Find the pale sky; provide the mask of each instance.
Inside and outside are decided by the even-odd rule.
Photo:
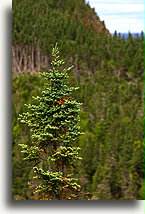
[[[105,20],[105,24],[108,30],[113,34],[116,29],[119,34],[119,32],[123,33],[127,33],[130,31],[131,33],[136,32],[140,32],[144,30],[144,0],[88,0],[88,1],[91,7],[95,8],[96,14],[100,17],[101,21]]]

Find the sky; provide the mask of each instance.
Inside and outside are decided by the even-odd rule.
[[[88,0],[89,3],[92,8],[95,8],[96,14],[100,17],[101,21],[105,21],[105,24],[110,33],[114,33],[115,29],[118,33],[128,33],[129,31],[132,33],[140,32],[144,30],[144,0]]]

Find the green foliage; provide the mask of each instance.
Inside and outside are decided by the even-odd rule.
[[[17,119],[19,114],[20,114],[25,111],[26,111],[26,107],[24,106],[25,102],[30,103],[30,102],[34,104],[34,102],[31,98],[31,97],[40,93],[40,87],[41,89],[43,83],[42,79],[40,79],[38,74],[22,74],[18,76],[13,76],[12,83],[12,91],[13,95],[12,100],[12,114],[13,118],[12,123],[12,130],[13,134],[12,139],[13,139],[12,146],[13,147],[12,152],[13,165],[12,174],[12,179],[13,177],[12,184],[12,191],[13,195],[16,200],[26,200],[29,198],[33,197],[32,191],[28,191],[28,189],[29,185],[32,178],[31,167],[31,163],[23,161],[22,162],[23,155],[21,152],[21,148],[17,145],[20,144],[30,145],[31,140],[30,138],[29,131],[28,127],[20,124]],[[32,81],[33,83],[35,85],[32,85]],[[31,91],[31,93],[28,92]]]
[[[34,169],[34,172],[38,175],[34,178],[39,179],[42,181],[40,185],[38,186],[37,187],[35,193],[39,194],[38,195],[38,198],[42,200],[52,200],[56,199],[61,200],[73,200],[77,198],[77,195],[80,191],[81,186],[77,184],[77,179],[76,179],[71,176],[73,176],[72,174],[68,174],[66,177],[62,177],[64,176],[62,172],[54,172],[48,171],[46,172],[39,168],[39,170],[36,166]]]
[[[69,165],[71,162],[71,164],[78,160],[79,160],[83,159],[77,155],[79,155],[78,151],[81,149],[78,147],[64,147],[60,146],[56,151],[54,151],[55,153],[53,154],[51,159],[50,160],[55,162],[57,165],[60,164],[61,161],[67,165]]]
[[[86,81],[82,80],[80,82],[76,81],[72,78],[70,78],[70,84],[79,85],[80,87],[77,92],[74,91],[75,98],[84,103],[80,113],[81,121],[80,119],[79,125],[84,133],[84,135],[80,136],[78,142],[82,159],[81,164],[78,169],[77,173],[79,172],[81,180],[81,186],[85,192],[91,192],[93,197],[100,199],[116,199],[123,200],[143,198],[143,144],[143,113],[142,96],[143,84],[139,81],[136,83],[126,80],[122,78],[119,80],[111,75],[107,75],[103,71],[94,78],[92,84],[92,79]],[[15,151],[13,155],[14,170],[13,179],[13,194],[22,197],[24,191],[28,192],[28,176],[30,173],[29,180],[30,181],[32,177],[31,168],[31,164],[27,170],[25,163],[21,159],[20,148],[17,147],[17,142],[27,145],[31,148],[30,142],[31,142],[30,138],[28,134],[28,130],[15,121],[15,119],[13,130],[14,138],[13,151]],[[14,102],[21,102],[22,107],[21,112],[26,111],[26,107],[22,105],[27,102],[34,104],[35,100],[31,100],[31,94],[35,95],[40,93],[40,87],[42,87],[42,79],[38,76],[27,74],[22,74],[13,78],[13,90],[14,88],[13,98]],[[49,160],[46,156],[46,165],[49,161],[52,165],[56,163],[61,166],[60,160],[62,156],[65,160],[67,166],[67,161],[71,164],[77,163],[77,150],[74,151],[70,150],[69,144],[67,153],[64,145],[57,149],[52,148],[53,152],[53,156]],[[20,91],[25,91],[31,84],[31,89],[25,94],[23,93],[20,97]],[[13,117],[18,117],[18,111],[19,105],[14,105],[17,112]],[[71,152],[75,153],[74,163],[71,162]],[[56,127],[48,127],[52,131],[57,130]],[[39,152],[45,157],[43,149]],[[32,198],[35,197],[31,194],[26,197]],[[72,171],[73,165],[68,168]],[[48,198],[43,196],[41,199]],[[22,137],[19,133],[23,133]],[[33,82],[33,89],[32,86],[32,80]],[[36,94],[36,88],[38,89]],[[21,187],[23,191],[19,188]]]
[[[88,124],[84,127],[82,124],[84,135],[80,137],[79,144],[82,149],[82,154],[81,155],[83,158],[82,162],[83,170],[81,167],[81,175],[83,175],[82,181],[84,190],[89,191],[97,198],[105,200],[116,199],[124,200],[139,198],[143,198],[143,194],[141,192],[143,180],[143,115],[142,94],[143,86],[139,81],[138,84],[129,84],[128,81],[122,79],[118,80],[118,79],[108,75],[104,78],[103,71],[97,77],[95,85],[91,86],[91,81],[85,85],[86,89],[83,86],[84,96],[88,99],[84,106],[84,110],[88,116],[88,121],[82,114],[81,123]],[[89,90],[92,90],[92,94],[89,96]],[[103,82],[98,80],[103,78]],[[90,85],[89,89],[87,92],[88,85]],[[108,79],[110,83],[107,85]],[[82,102],[86,102],[82,98]]]
[[[143,199],[144,195],[143,186],[143,82],[143,32],[140,37],[133,38],[130,33],[127,39],[122,38],[117,32],[112,38],[97,15],[90,6],[83,1],[72,0],[66,1],[47,0],[38,1],[34,0],[28,1],[23,1],[13,0],[13,46],[26,47],[35,47],[39,46],[41,54],[47,54],[49,63],[51,62],[50,49],[57,40],[61,51],[66,63],[66,67],[70,64],[74,64],[75,66],[68,76],[69,68],[65,70],[63,62],[58,59],[50,65],[52,72],[44,71],[40,77],[38,73],[13,75],[13,149],[12,153],[13,157],[13,195],[14,199],[53,200],[56,196],[65,199],[83,199],[79,190],[80,188],[72,174],[80,178],[80,184],[84,192],[89,192],[89,198],[93,200],[130,200]],[[22,125],[17,121],[18,115],[24,113],[26,118],[21,118],[26,124]],[[32,163],[38,165],[35,169],[35,176],[41,177],[31,181],[33,176]],[[81,121],[78,116],[80,106],[75,99],[83,103],[80,114]],[[38,186],[38,197],[33,194],[34,186]],[[21,60],[24,64],[28,62],[29,56]],[[16,51],[17,55],[23,55],[22,51]],[[40,158],[45,160],[43,164],[39,163]],[[73,182],[78,192],[74,193]],[[20,144],[23,148],[23,153],[20,152],[21,148],[17,145]],[[76,168],[76,165],[80,159],[79,152],[82,159]],[[40,92],[45,81],[44,91]],[[73,87],[68,87],[67,80]],[[85,133],[78,138],[81,131]],[[52,187],[53,181],[57,190]],[[78,90],[74,90],[76,86],[80,86]],[[63,162],[65,162],[65,167],[62,169]],[[31,129],[32,139],[30,135],[29,130]],[[23,162],[22,157],[28,160]],[[67,174],[62,176],[62,171]],[[61,64],[62,70],[58,69]],[[82,127],[80,132],[78,126]],[[55,67],[55,72],[51,67]],[[34,99],[30,98],[34,95]]]
[[[43,0],[40,1],[32,0],[31,1],[27,0],[23,1],[15,0],[13,2],[13,26],[12,30],[13,44],[14,47],[21,44],[22,48],[24,46],[32,46],[35,48],[39,47],[42,54],[46,54],[50,58],[50,51],[54,44],[58,42],[62,55],[65,59],[67,64],[73,63],[76,67],[75,69],[79,69],[79,64],[82,64],[83,68],[87,65],[91,66],[100,64],[100,57],[107,55],[107,47],[104,45],[110,36],[108,32],[93,9],[91,9],[89,5],[80,0],[79,1],[73,0],[69,1]],[[104,46],[104,50],[103,53],[98,53],[98,49],[102,51],[102,46]],[[104,37],[100,34],[104,34],[107,36]],[[91,59],[89,56],[91,52]],[[91,19],[91,22],[87,21]]]
[[[54,199],[64,200],[62,192],[63,188],[58,186],[62,186],[60,176],[66,176],[70,170],[69,169],[70,165],[74,166],[76,160],[82,159],[78,155],[79,147],[71,147],[75,142],[77,137],[81,134],[79,130],[79,126],[77,124],[79,120],[80,103],[76,102],[71,95],[72,91],[78,89],[73,87],[69,87],[66,79],[68,79],[68,73],[72,68],[72,67],[61,69],[61,65],[63,65],[64,61],[59,59],[59,52],[56,44],[52,51],[53,62],[51,63],[52,67],[49,72],[47,71],[42,72],[42,75],[46,80],[44,88],[40,96],[33,97],[37,104],[26,104],[28,112],[19,115],[19,119],[22,123],[27,124],[30,130],[30,134],[32,139],[31,145],[23,144],[19,144],[22,148],[22,153],[24,153],[24,160],[32,161],[39,166],[39,170],[36,166],[34,171],[38,174],[37,178],[40,179],[40,185],[37,189],[41,188],[41,192],[43,192],[43,185],[45,194],[46,188],[43,182],[46,184],[48,192],[51,191],[53,195],[48,195],[48,201],[50,196],[54,196],[53,200]],[[70,182],[67,188],[68,190],[70,188],[76,190],[80,186],[75,183],[70,183],[74,180],[69,178],[67,182]],[[48,168],[52,170],[45,172],[44,170],[48,169]],[[42,168],[42,163],[47,161],[47,163],[43,164]],[[57,181],[54,183],[51,181]]]

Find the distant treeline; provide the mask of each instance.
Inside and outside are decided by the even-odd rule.
[[[132,34],[130,35],[134,38],[140,38],[138,37],[144,38],[144,34],[143,31],[136,33],[138,32],[134,33],[136,32],[132,33],[131,32],[125,33],[121,32],[123,33],[117,33],[117,31],[115,31],[115,32],[110,34],[113,36],[117,34],[117,36],[122,37],[125,39],[127,39],[130,34]]]

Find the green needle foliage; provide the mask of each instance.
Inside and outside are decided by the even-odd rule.
[[[80,148],[75,146],[77,137],[81,134],[78,124],[80,119],[79,114],[81,103],[78,103],[71,95],[73,91],[79,88],[70,87],[67,80],[69,76],[68,73],[73,67],[63,68],[64,61],[59,59],[59,53],[57,45],[52,49],[52,55],[53,59],[51,63],[52,67],[49,71],[40,72],[46,81],[41,96],[32,97],[37,104],[27,104],[28,111],[19,116],[19,120],[24,123],[29,127],[32,141],[30,145],[23,144],[19,144],[21,147],[24,154],[24,160],[35,163],[33,168],[35,175],[36,190],[35,193],[38,194],[38,199],[43,200],[77,200],[80,196],[80,186],[78,183],[78,179],[74,178],[75,168],[81,157],[79,157],[79,152]]]

